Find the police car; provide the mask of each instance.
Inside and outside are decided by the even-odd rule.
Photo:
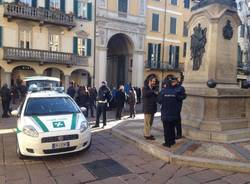
[[[80,151],[89,148],[91,144],[91,133],[89,124],[82,112],[85,108],[80,108],[71,97],[64,93],[53,90],[36,90],[28,93],[24,102],[17,110],[12,111],[12,115],[18,116],[17,125],[17,154],[21,159],[25,156],[47,156]]]

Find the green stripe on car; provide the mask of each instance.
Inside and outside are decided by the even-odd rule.
[[[44,132],[49,132],[48,128],[47,128],[43,122],[36,116],[32,116],[32,117],[35,121],[40,127]]]
[[[72,117],[71,130],[74,130],[76,127],[76,113],[74,113],[73,112]]]
[[[16,128],[16,132],[17,134],[21,132],[23,132],[18,128]]]

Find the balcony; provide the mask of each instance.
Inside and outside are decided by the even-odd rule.
[[[45,63],[58,64],[64,64],[70,67],[71,66],[75,65],[88,66],[88,57],[78,56],[74,54],[61,52],[55,52],[43,50],[27,49],[8,47],[4,47],[3,50],[3,59],[8,61],[7,62],[9,63],[15,61],[26,61],[37,62],[41,65]]]
[[[150,63],[147,61],[146,60],[145,68],[148,70],[154,70],[169,71],[173,71],[180,72],[182,69],[182,67],[180,67],[181,66],[183,65],[178,65],[180,66],[177,68],[173,66],[171,65],[170,65],[167,63],[157,63],[159,64],[155,63]]]
[[[8,22],[9,21],[13,18],[31,20],[40,22],[41,25],[46,23],[49,24],[53,24],[66,27],[69,29],[71,29],[77,25],[74,21],[74,16],[70,14],[66,14],[58,10],[48,10],[44,8],[40,7],[38,8],[30,7],[26,5],[13,3],[5,3],[4,6],[4,16],[8,18]]]

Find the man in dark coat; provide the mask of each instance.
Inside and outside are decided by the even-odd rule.
[[[3,112],[2,117],[4,118],[11,117],[8,114],[8,113],[10,109],[11,93],[10,89],[9,89],[7,84],[4,84],[2,88],[1,87],[1,92],[2,104]]]
[[[167,87],[162,89],[162,90],[159,96],[159,102],[161,105],[161,118],[163,123],[165,144],[164,142],[162,146],[170,147],[175,144],[175,127],[177,122],[180,121],[180,114],[181,112],[180,103],[184,98],[184,96],[180,93],[179,92],[177,88],[177,78],[173,77],[169,78],[167,82],[166,80]]]
[[[97,101],[96,118],[96,122],[94,126],[92,128],[100,127],[99,126],[99,120],[102,113],[103,116],[103,129],[106,125],[106,113],[107,105],[111,100],[112,97],[110,89],[107,86],[107,82],[103,80],[102,85],[99,90],[97,96]]]
[[[154,115],[157,111],[157,104],[158,90],[156,86],[156,84],[157,80],[155,76],[151,76],[145,83],[145,85],[142,91],[143,97],[143,102],[144,120],[144,138],[148,140],[155,140],[154,136],[152,135],[151,134],[151,128],[153,123]]]
[[[124,86],[121,85],[119,89],[116,93],[115,104],[116,102],[116,120],[121,120],[122,113],[122,109],[123,110],[126,99],[125,91],[124,90]]]
[[[182,85],[182,82],[178,82],[178,84],[176,86],[176,90],[178,95],[182,97],[180,98],[182,99],[178,100],[177,104],[178,102],[179,111],[181,112],[182,108],[183,101],[186,97],[185,89]],[[182,137],[182,133],[181,118],[181,113],[180,114],[179,121],[176,122],[176,127],[175,125],[176,131],[176,139],[181,139]]]
[[[74,87],[73,81],[72,83],[71,81],[69,88],[67,90],[67,94],[70,96],[72,96],[70,97],[74,99],[76,91]]]

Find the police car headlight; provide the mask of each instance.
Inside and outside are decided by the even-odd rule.
[[[24,126],[23,129],[23,133],[29,136],[34,137],[38,137],[39,135],[35,128],[33,126],[27,125],[28,126]]]
[[[83,121],[82,123],[81,121],[80,131],[81,133],[87,130],[89,126],[88,122],[87,121]]]

